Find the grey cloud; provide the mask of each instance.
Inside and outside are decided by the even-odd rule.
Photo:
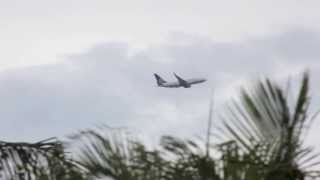
[[[98,122],[102,122],[112,126],[125,126],[136,131],[141,131],[145,134],[156,136],[162,133],[172,133],[188,135],[201,134],[205,128],[210,92],[213,86],[216,90],[216,96],[220,104],[230,92],[227,88],[239,79],[244,79],[259,75],[273,75],[279,73],[276,69],[279,59],[275,58],[279,54],[283,57],[280,62],[293,66],[299,66],[306,63],[299,59],[315,59],[320,56],[315,50],[315,46],[320,43],[317,32],[294,31],[272,36],[265,39],[253,40],[241,43],[217,43],[208,39],[199,39],[190,35],[187,42],[179,43],[169,41],[165,44],[144,49],[133,54],[129,53],[130,47],[124,43],[102,43],[80,54],[68,55],[63,63],[52,65],[45,65],[5,72],[0,75],[0,111],[1,119],[0,136],[9,139],[24,139],[28,140],[41,139],[50,136],[62,136],[80,129],[91,127]],[[156,87],[154,79],[152,75],[155,71],[161,74],[165,79],[174,80],[171,72],[176,72],[184,77],[204,76],[208,78],[209,82],[194,87],[190,89],[164,89]],[[293,62],[291,61],[291,57],[301,57]],[[300,46],[291,42],[301,42]]]
[[[285,60],[299,62],[309,62],[313,63],[318,61],[315,60],[319,59],[320,55],[319,46],[320,48],[320,34],[315,31],[312,31],[301,28],[297,28],[297,29],[279,34],[273,36],[269,38],[257,39],[254,41],[252,43],[262,49],[268,54],[273,54],[274,56],[278,56],[278,58],[282,58]]]

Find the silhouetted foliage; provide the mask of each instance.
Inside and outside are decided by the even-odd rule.
[[[228,132],[229,138],[235,140],[245,153],[249,153],[250,155],[255,157],[254,162],[260,164],[259,166],[264,172],[266,180],[287,179],[294,179],[298,180],[303,179],[308,175],[308,168],[320,163],[314,161],[318,154],[314,153],[311,147],[304,147],[304,133],[306,133],[306,128],[316,116],[309,116],[308,108],[310,103],[309,90],[309,77],[308,73],[304,73],[297,96],[292,105],[288,95],[290,90],[284,91],[281,86],[268,79],[258,82],[251,90],[242,89],[239,100],[234,100],[231,106],[229,106],[226,115],[223,116],[224,122],[224,132]]]
[[[54,138],[50,138],[36,143],[16,142],[8,142],[0,141],[0,179],[7,180],[59,180],[64,179],[68,180],[79,179],[83,176],[82,175],[74,162],[66,157],[62,144]]]

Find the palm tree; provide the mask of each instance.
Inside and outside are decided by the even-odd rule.
[[[147,180],[151,179],[156,180],[161,179],[163,170],[167,167],[167,162],[161,157],[160,152],[156,150],[152,151],[148,151],[146,147],[141,143],[126,136],[125,133],[119,132],[114,133],[112,129],[108,128],[106,129],[112,133],[102,133],[96,130],[85,130],[71,136],[72,141],[75,142],[79,141],[84,145],[80,147],[79,163],[95,178],[108,177],[117,180]]]
[[[7,180],[58,180],[62,179],[67,180],[71,180],[75,179],[80,180],[83,176],[80,170],[72,160],[67,157],[61,142],[54,138],[50,138],[39,142],[34,143],[20,142],[10,142],[0,141],[0,179]]]
[[[259,82],[251,89],[242,89],[239,100],[235,100],[228,107],[226,112],[222,117],[225,126],[221,129],[224,135],[228,135],[229,139],[235,140],[236,144],[240,147],[242,152],[251,156],[250,162],[254,162],[261,168],[261,177],[267,180],[287,180],[303,180],[309,173],[307,169],[317,164],[314,160],[317,155],[313,152],[311,147],[305,147],[304,143],[307,127],[316,116],[309,116],[308,108],[310,103],[309,90],[309,76],[306,71],[303,75],[297,97],[293,105],[290,102],[288,94],[290,91],[286,90],[276,83],[268,79],[263,80]]]
[[[187,180],[194,180],[198,179],[205,180],[221,180],[215,170],[215,161],[211,158],[209,158],[201,146],[190,140],[184,140],[168,136],[161,137],[161,148],[157,148],[150,150],[139,141],[128,138],[121,133],[117,132],[118,133],[102,133],[96,130],[86,130],[72,136],[72,141],[81,141],[83,146],[80,146],[80,153],[79,162],[93,177],[98,178],[108,177],[117,180],[178,180],[182,179]]]

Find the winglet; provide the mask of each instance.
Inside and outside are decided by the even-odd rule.
[[[173,73],[175,77],[180,81],[178,82],[182,81],[180,82],[187,82],[185,80],[180,77],[175,73]]]

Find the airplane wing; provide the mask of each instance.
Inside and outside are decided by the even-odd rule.
[[[184,87],[190,87],[190,84],[185,80],[180,77],[176,74],[174,72],[174,76],[178,79],[179,84]]]

